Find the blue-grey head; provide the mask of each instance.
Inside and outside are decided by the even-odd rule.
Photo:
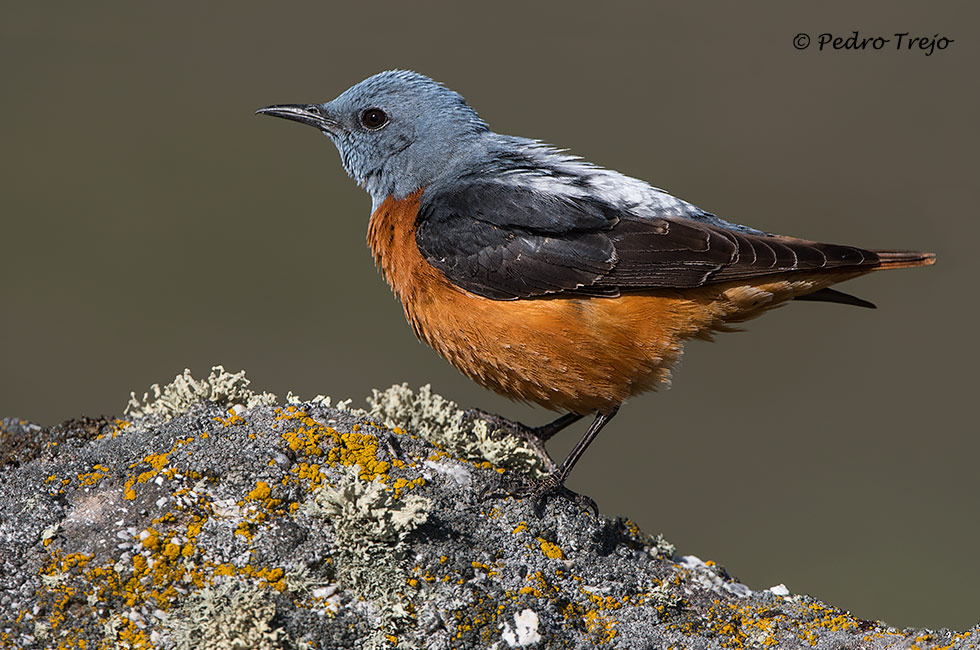
[[[376,205],[389,196],[401,198],[429,184],[474,146],[489,130],[485,122],[466,103],[462,96],[425,76],[412,71],[392,70],[374,75],[353,86],[331,101],[319,104],[273,105],[256,112],[301,122],[318,128],[332,140],[339,150],[344,168],[353,179],[370,193]]]

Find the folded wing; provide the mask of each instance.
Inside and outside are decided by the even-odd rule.
[[[416,239],[422,255],[456,285],[484,297],[500,300],[542,297],[563,293],[614,296],[623,292],[670,288],[692,288],[708,284],[799,271],[878,266],[879,258],[873,251],[773,235],[756,235],[684,218],[643,218],[597,200],[556,196],[499,183],[472,183],[464,187],[423,197],[417,222]]]

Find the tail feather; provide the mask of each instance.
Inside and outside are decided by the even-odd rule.
[[[926,266],[935,264],[935,254],[926,252],[914,251],[874,250],[873,252],[878,258],[878,265],[869,267],[864,272],[881,269],[889,269]],[[827,287],[815,291],[795,296],[794,300],[808,301],[831,302],[874,309],[877,307],[873,303],[849,294]]]
[[[873,252],[878,256],[880,263],[879,268],[890,269],[911,267],[928,266],[935,263],[935,254],[926,252],[912,251],[876,250]]]
[[[830,288],[823,288],[812,293],[795,296],[794,300],[808,301],[829,302],[856,306],[873,309],[877,308],[875,304],[871,302],[849,294]]]

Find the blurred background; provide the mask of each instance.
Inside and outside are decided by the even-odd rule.
[[[893,625],[966,628],[980,621],[978,477],[976,265],[980,22],[975,2],[675,3],[331,3],[279,4],[254,1],[205,6],[200,3],[6,3],[0,14],[0,69],[3,78],[0,225],[0,413],[50,425],[78,415],[121,414],[130,391],[169,381],[186,367],[203,377],[214,363],[245,370],[258,390],[356,398],[403,381],[534,425],[554,414],[509,402],[476,387],[416,340],[364,245],[370,199],[345,176],[331,143],[308,127],[252,115],[267,104],[324,101],[372,73],[394,67],[417,69],[455,88],[499,132],[536,137],[659,186],[726,218],[780,233],[869,247],[926,249],[939,253],[936,267],[875,274],[842,287],[880,305],[877,311],[814,303],[792,304],[712,343],[691,342],[670,389],[632,400],[599,438],[571,476],[570,487],[594,496],[604,514],[629,516],[649,533],[662,532],[683,553],[717,561],[754,589],[779,584]],[[955,39],[945,51],[827,51],[817,51],[819,33],[848,37],[855,30],[868,37],[898,33]],[[559,459],[584,429],[584,423],[550,444]],[[798,32],[812,36],[808,50],[793,48]]]

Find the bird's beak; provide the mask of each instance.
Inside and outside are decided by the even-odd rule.
[[[321,107],[315,104],[288,104],[284,105],[273,105],[259,109],[255,114],[264,114],[295,121],[312,126],[329,133],[336,133],[341,126],[338,122],[325,115]]]

